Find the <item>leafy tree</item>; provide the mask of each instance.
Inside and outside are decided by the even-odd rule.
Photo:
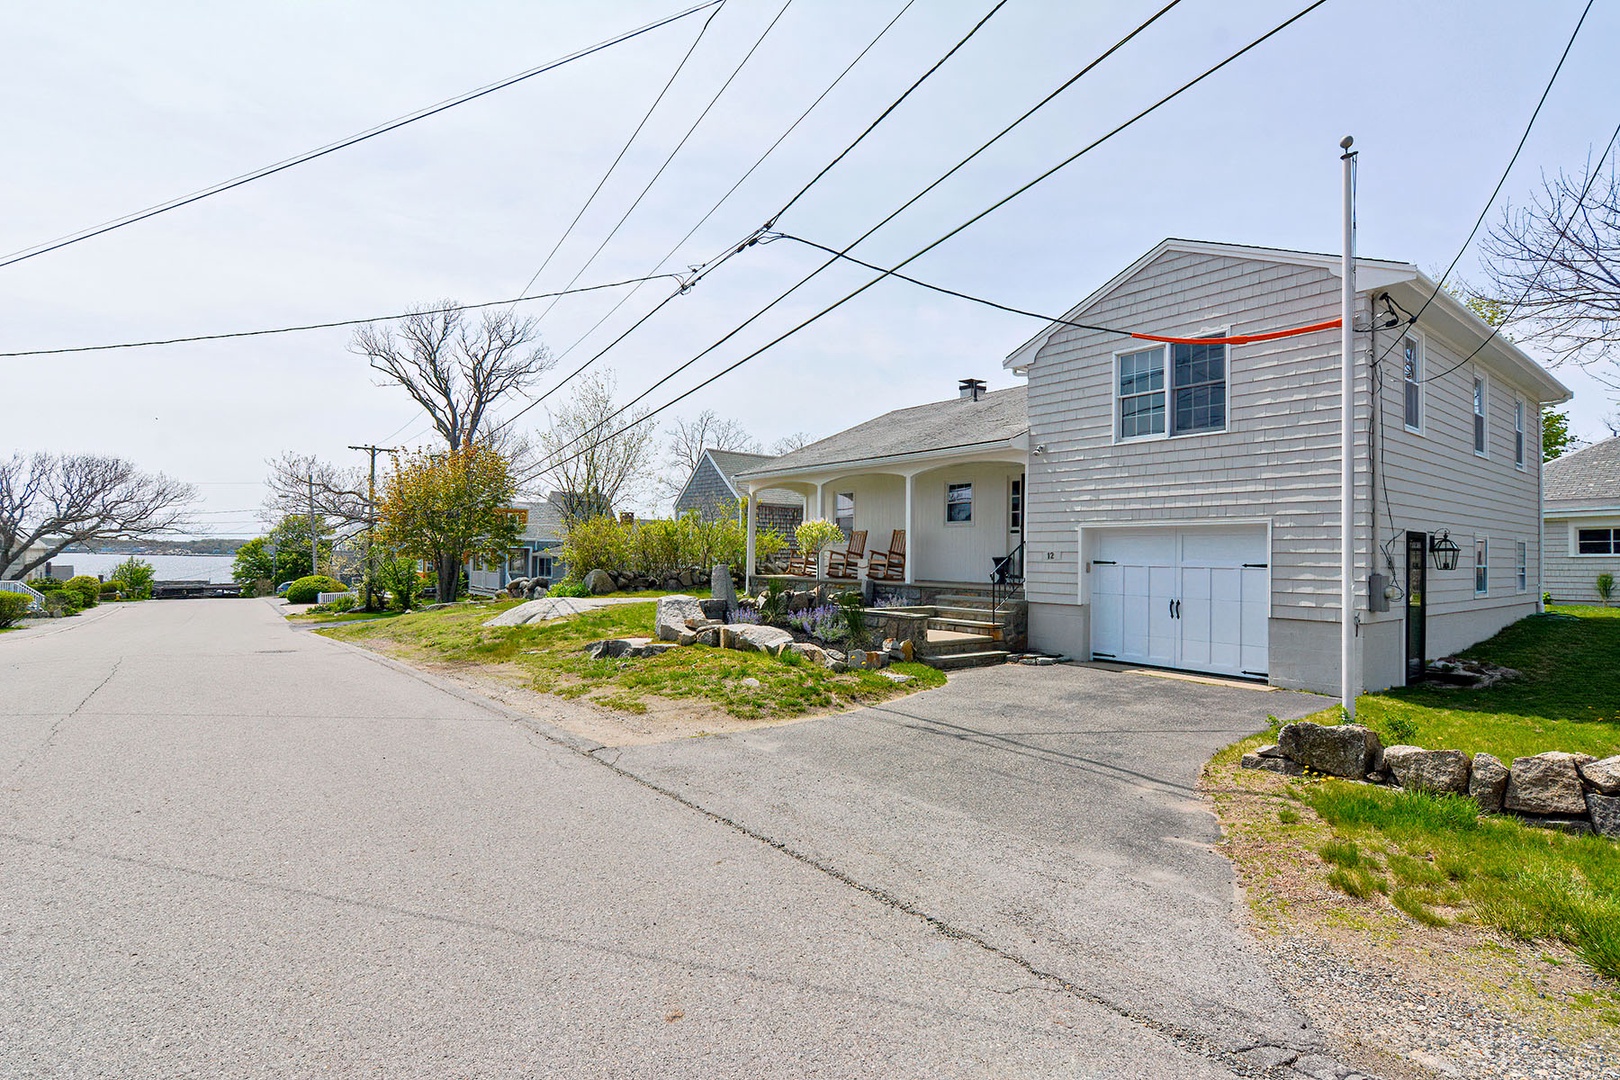
[[[310,528],[308,516],[292,514],[285,517],[265,536],[248,541],[237,551],[232,570],[233,580],[244,583],[267,578],[275,585],[307,575],[311,569]],[[320,534],[317,556],[319,565],[330,567],[334,545],[330,524],[322,516],[317,516],[316,527]]]
[[[155,571],[151,564],[132,556],[123,562],[117,565],[109,575],[109,580],[117,584],[119,593],[127,600],[146,600],[151,598]]]
[[[43,452],[27,455],[16,453],[0,461],[0,579],[21,579],[72,545],[104,540],[148,537],[174,531],[182,525],[196,493],[192,487],[158,474],[143,473],[125,459],[91,454],[57,454]]]
[[[1550,461],[1560,456],[1570,449],[1576,440],[1569,430],[1569,418],[1567,412],[1555,412],[1545,407],[1542,411],[1542,426],[1543,462]]]
[[[433,562],[441,602],[456,598],[463,564],[472,557],[504,555],[516,542],[522,530],[516,516],[507,512],[517,493],[506,458],[491,448],[475,444],[441,453],[413,452],[397,455],[379,502],[379,539],[409,557]]]
[[[378,561],[377,580],[389,596],[390,605],[401,612],[409,611],[416,603],[422,588],[422,579],[417,569],[417,561],[406,556],[391,556],[382,558]]]

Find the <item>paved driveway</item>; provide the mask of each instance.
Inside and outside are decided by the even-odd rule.
[[[947,688],[832,718],[726,736],[598,752],[617,767],[681,797],[952,931],[1062,980],[1119,1013],[1236,1053],[1263,1043],[1309,1050],[1318,1042],[1257,962],[1233,925],[1234,883],[1229,864],[1212,850],[1219,830],[1193,787],[1202,763],[1219,747],[1264,727],[1268,713],[1293,719],[1323,707],[1323,697],[1206,684],[1072,666],[1006,666],[954,674]]]
[[[1191,770],[1111,761],[1069,736],[1033,734],[1010,705],[966,705],[1014,693],[1050,705],[1076,672],[984,673],[895,710],[652,750],[620,765],[689,791],[823,859],[820,867],[665,795],[483,702],[287,625],[266,601],[176,601],[112,607],[38,631],[0,635],[0,1075],[8,1077],[597,1076],[634,1077],[1223,1077],[1233,1064],[1194,1037],[1133,1020],[1095,998],[1127,969],[1090,960],[1106,938],[1073,895],[1100,903],[1118,887],[1156,905],[1181,884],[1199,896],[1168,931],[1223,932],[1224,886],[1208,854],[1157,834],[1208,838],[1184,787]],[[1115,808],[1141,808],[1145,828],[1124,828],[1084,798],[1040,790],[1057,779],[1111,792]],[[1226,735],[1164,733],[1181,760]],[[951,933],[946,920],[983,929],[981,941]],[[1030,969],[1063,971],[1080,993]],[[890,895],[916,897],[916,912],[895,905]],[[983,906],[953,895],[984,889]],[[1028,924],[1034,942],[1003,935]]]

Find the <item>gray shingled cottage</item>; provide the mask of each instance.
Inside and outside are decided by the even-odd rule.
[[[1607,572],[1620,582],[1620,439],[1612,438],[1562,456],[1546,464],[1544,513],[1546,544],[1546,568],[1543,588],[1559,601],[1598,602],[1597,575]]]

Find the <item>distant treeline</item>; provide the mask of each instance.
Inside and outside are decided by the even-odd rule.
[[[247,542],[247,538],[207,538],[188,540],[113,540],[99,541],[90,545],[71,545],[66,549],[66,553],[79,552],[98,554],[198,555],[234,555],[239,548]]]

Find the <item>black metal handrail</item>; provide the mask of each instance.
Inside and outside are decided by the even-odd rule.
[[[991,622],[999,622],[999,605],[1002,599],[1000,591],[1003,587],[1007,588],[1007,599],[1011,598],[1014,584],[1024,582],[1024,542],[1020,543],[1010,554],[992,559],[993,567],[990,577],[992,592]]]

